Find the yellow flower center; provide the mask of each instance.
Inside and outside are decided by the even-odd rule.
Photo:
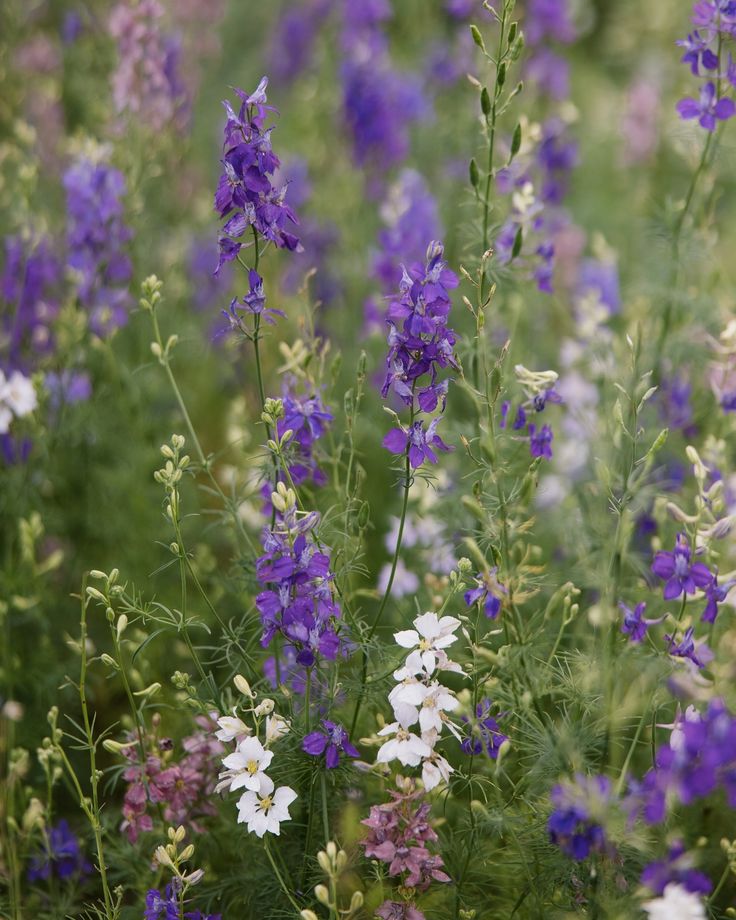
[[[272,805],[272,799],[270,796],[266,796],[266,797],[260,800],[260,804],[261,808],[264,812],[268,811]]]
[[[430,641],[426,638],[422,638],[419,643],[419,649],[422,651],[426,651],[430,649],[431,645]]]
[[[259,766],[258,761],[254,760],[250,760],[247,764],[246,768],[248,772],[252,775],[258,772]]]

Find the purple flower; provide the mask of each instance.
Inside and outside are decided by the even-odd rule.
[[[685,49],[685,53],[681,59],[682,62],[690,64],[692,75],[700,76],[700,64],[707,70],[716,70],[718,66],[718,57],[709,46],[709,40],[702,38],[697,29],[685,39],[676,41],[677,45]]]
[[[724,601],[736,582],[730,581],[719,587],[716,574],[711,583],[705,587],[704,591],[707,603],[701,617],[702,622],[714,623],[718,613],[718,604]]]
[[[492,759],[497,759],[502,745],[508,738],[501,729],[496,719],[491,714],[491,700],[486,699],[475,706],[475,717],[473,721],[464,716],[461,720],[469,726],[469,736],[463,739],[460,746],[466,755],[478,755],[484,751]]]
[[[641,814],[648,824],[659,824],[666,818],[668,803],[689,805],[712,794],[719,789],[724,789],[730,808],[736,807],[736,721],[720,699],[710,701],[706,713],[688,712],[687,717],[679,717],[668,742],[657,749],[654,767],[647,772],[641,782],[633,785],[625,804],[632,815]]]
[[[619,607],[624,614],[624,621],[621,628],[621,632],[629,636],[631,642],[638,643],[642,641],[646,634],[648,628],[652,621],[646,620],[643,616],[647,606],[645,602],[641,602],[635,607],[633,611],[622,602],[620,602]]]
[[[698,588],[704,588],[710,584],[713,579],[713,575],[703,563],[690,563],[691,552],[687,537],[682,533],[678,533],[674,550],[657,552],[651,567],[652,572],[665,581],[663,596],[665,600],[672,600],[683,594],[694,594]]]
[[[550,40],[565,44],[573,42],[576,37],[576,31],[571,19],[568,0],[529,0],[525,25],[525,31],[528,43],[533,46],[544,44]]]
[[[688,97],[678,102],[676,108],[681,118],[685,120],[697,118],[701,127],[709,131],[715,130],[717,120],[724,121],[730,119],[736,112],[736,104],[729,98],[716,99],[716,89],[714,83],[708,82],[701,87],[699,99]]]
[[[668,652],[671,656],[690,660],[699,668],[705,667],[706,661],[704,660],[709,654],[707,647],[696,648],[693,636],[694,629],[690,627],[684,631],[680,643],[675,643],[675,637],[667,634],[663,638],[669,643]]]
[[[220,240],[220,260],[218,268],[224,263],[235,259],[244,244],[240,239],[251,227],[264,241],[292,251],[301,249],[299,241],[286,227],[297,222],[296,217],[285,201],[287,185],[274,186],[272,178],[281,163],[272,150],[270,135],[273,129],[263,127],[268,113],[274,110],[266,104],[267,77],[263,77],[254,94],[247,95],[240,89],[234,90],[242,102],[237,115],[227,100],[223,102],[227,115],[224,137],[222,166],[223,170],[215,194],[215,207],[221,218],[228,218],[222,229]]]
[[[500,611],[502,603],[501,595],[506,593],[505,589],[498,583],[495,577],[498,568],[494,567],[486,573],[481,573],[475,576],[476,587],[468,590],[464,594],[465,603],[469,607],[477,603],[481,606],[486,616],[490,619],[495,619]]]
[[[65,172],[63,180],[67,198],[67,220],[68,264],[77,279],[77,295],[81,304],[90,311],[90,326],[98,336],[105,336],[127,323],[129,311],[133,302],[128,287],[132,274],[132,265],[126,249],[133,234],[123,221],[123,199],[126,193],[126,183],[122,173],[103,162],[96,163],[86,158],[80,158]]]
[[[453,449],[444,442],[436,432],[440,419],[435,417],[430,423],[426,430],[422,421],[414,422],[408,431],[401,428],[394,428],[384,437],[383,446],[394,454],[404,454],[408,451],[409,463],[414,470],[427,461],[433,464],[439,462],[433,448],[447,452]]]
[[[693,856],[687,853],[683,841],[676,841],[670,848],[666,858],[648,864],[644,869],[641,876],[641,883],[649,888],[653,894],[661,896],[668,884],[676,884],[695,894],[708,895],[713,887],[709,878],[703,873],[693,868]]]
[[[535,424],[530,423],[528,427],[528,431],[530,439],[530,452],[532,457],[542,457],[552,459],[552,450],[551,443],[553,439],[553,432],[549,425],[544,425],[538,430]]]
[[[92,867],[84,856],[78,839],[70,828],[68,822],[63,819],[49,828],[46,837],[44,851],[31,857],[27,874],[29,881],[34,882],[49,879],[53,877],[64,880],[74,877],[86,876],[92,871]]]
[[[304,737],[302,746],[303,750],[312,756],[320,756],[325,752],[326,768],[335,769],[339,764],[341,753],[353,758],[360,756],[358,751],[350,742],[348,733],[340,724],[327,720],[322,720],[324,731],[317,730]]]
[[[552,790],[550,798],[555,807],[548,820],[548,829],[551,841],[560,847],[565,854],[579,861],[585,859],[592,852],[604,852],[607,847],[605,832],[598,817],[608,804],[611,794],[611,782],[606,776],[587,776],[576,774],[574,785],[570,783],[560,784]]]

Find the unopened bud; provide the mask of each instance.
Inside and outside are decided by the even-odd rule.
[[[269,715],[273,712],[275,704],[273,700],[269,698],[265,698],[254,710],[256,717],[260,717]]]
[[[328,907],[330,902],[329,892],[326,886],[322,884],[318,884],[314,890],[315,896],[319,902]]]
[[[232,681],[239,692],[251,699],[253,699],[254,695],[247,680],[241,675],[237,674]]]

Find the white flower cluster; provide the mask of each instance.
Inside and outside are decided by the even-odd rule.
[[[257,737],[252,736],[251,729],[235,714],[218,719],[219,730],[215,733],[217,738],[224,743],[236,742],[235,751],[225,757],[222,762],[225,769],[220,775],[215,791],[245,789],[237,804],[238,810],[238,823],[246,823],[248,831],[262,838],[266,832],[280,835],[280,823],[291,819],[288,808],[298,796],[291,788],[286,786],[275,789],[275,784],[266,773],[273,759],[273,752],[269,749],[270,745],[288,732],[290,727],[288,721],[273,713],[273,701],[265,698],[259,705],[249,710],[254,714],[258,731],[261,718],[265,716],[265,747]]]
[[[387,763],[397,758],[403,766],[422,767],[422,779],[426,790],[432,790],[442,782],[447,782],[453,768],[435,749],[444,725],[460,739],[459,731],[446,714],[455,710],[459,705],[455,694],[439,682],[436,675],[441,671],[463,672],[460,666],[448,658],[444,649],[456,641],[455,631],[460,625],[460,620],[449,616],[438,617],[435,612],[428,612],[414,619],[414,628],[396,633],[394,637],[400,647],[411,650],[403,666],[393,673],[397,684],[388,696],[393,709],[395,721],[381,729],[378,735],[391,736],[380,748],[377,754],[377,763]]]
[[[650,920],[705,920],[706,915],[702,899],[679,885],[669,883],[664,890],[663,896],[643,903],[643,908]]]
[[[7,433],[14,417],[23,417],[34,411],[38,403],[36,393],[32,381],[17,370],[13,371],[8,378],[0,369],[0,435]]]

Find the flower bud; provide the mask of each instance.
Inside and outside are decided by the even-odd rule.
[[[318,916],[312,910],[308,909],[303,909],[300,913],[301,920],[319,920]]]
[[[326,886],[322,884],[318,884],[314,890],[315,896],[319,902],[328,907],[330,902],[329,892]]]
[[[254,699],[254,695],[247,680],[242,675],[238,674],[234,676],[233,682],[237,690],[242,694],[251,699]]]
[[[355,891],[351,897],[350,906],[350,912],[354,912],[360,909],[363,905],[364,901],[364,897],[362,891]]]
[[[128,624],[128,619],[125,614],[121,614],[117,622],[116,629],[117,638],[119,641],[121,637]]]
[[[269,698],[265,698],[254,710],[256,717],[261,717],[265,715],[269,715],[273,712],[275,704],[273,700]]]

